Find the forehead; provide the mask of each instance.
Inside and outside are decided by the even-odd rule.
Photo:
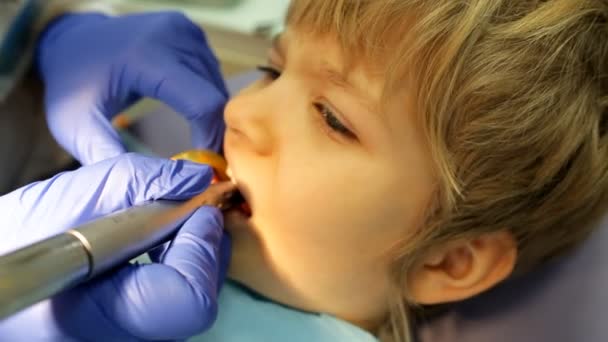
[[[358,44],[354,45],[348,44],[342,40],[337,32],[330,31],[326,32],[319,32],[309,29],[305,26],[293,25],[287,25],[285,30],[274,38],[275,46],[279,48],[286,48],[286,44],[292,43],[301,44],[306,44],[309,46],[316,46],[318,49],[318,55],[322,55],[333,60],[340,61],[342,74],[346,74],[355,69],[362,69],[371,76],[380,76],[383,70],[381,61],[386,59],[387,56],[373,55],[368,50],[364,44]]]
[[[286,26],[308,34],[319,36],[331,36],[338,44],[342,52],[342,56],[347,65],[357,64],[359,68],[365,69],[368,75],[382,80],[383,86],[382,94],[383,102],[404,90],[413,75],[409,66],[415,63],[418,55],[412,48],[421,39],[420,24],[425,21],[426,10],[432,10],[435,6],[422,1],[399,0],[386,1],[382,0],[292,0],[286,19]]]
[[[390,55],[402,45],[404,36],[410,31],[415,20],[415,6],[411,1],[403,0],[398,1],[342,0],[292,0],[286,19],[286,26],[290,27],[319,36],[333,36],[346,53],[346,57],[355,57],[359,60],[367,60],[378,61]]]
[[[336,87],[358,96],[359,100],[367,102],[367,107],[376,112],[380,110],[379,105],[383,83],[382,73],[375,72],[369,64],[347,53],[341,46],[337,38],[330,34],[320,35],[288,27],[285,31],[274,39],[274,50],[284,58],[290,59],[287,63],[295,62],[305,69],[308,74],[319,78]]]
[[[310,27],[313,23],[309,21],[288,21],[284,33],[280,39],[289,38],[305,39],[317,45],[319,50],[315,54],[323,54],[341,61],[342,74],[348,74],[355,69],[363,73],[367,79],[380,84],[378,97],[381,107],[389,103],[396,95],[411,87],[414,75],[413,71],[409,66],[415,64],[415,56],[410,53],[410,47],[416,39],[411,31],[412,21],[408,21],[393,31],[387,29],[395,26],[388,24],[370,29],[369,35],[365,35],[363,30],[349,28],[347,24],[341,25],[329,25],[324,28]]]

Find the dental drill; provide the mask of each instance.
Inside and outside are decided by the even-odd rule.
[[[55,236],[0,257],[0,320],[36,303],[93,278],[140,255],[171,238],[182,224],[196,209],[206,205],[214,206],[220,209],[227,209],[234,194],[234,186],[229,181],[210,185],[206,191],[186,202],[164,201],[154,201],[143,205],[130,208],[77,227]]]

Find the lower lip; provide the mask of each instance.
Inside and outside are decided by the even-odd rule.
[[[250,229],[250,216],[238,209],[231,209],[224,212],[224,224],[226,229],[230,231],[244,229]]]

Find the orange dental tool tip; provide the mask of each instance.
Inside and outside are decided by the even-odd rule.
[[[175,155],[170,159],[177,160],[186,160],[211,166],[214,172],[214,177],[212,183],[230,180],[226,173],[227,163],[225,159],[220,155],[214,152],[207,150],[202,150],[196,149],[194,150],[188,150]]]
[[[113,127],[120,129],[124,129],[128,128],[131,124],[132,123],[130,119],[126,114],[123,113],[118,115],[112,120]]]

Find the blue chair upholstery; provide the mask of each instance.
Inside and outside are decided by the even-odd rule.
[[[608,342],[608,248],[608,214],[599,224],[598,230],[579,248],[570,254],[518,279],[507,282],[491,291],[468,301],[460,303],[443,315],[422,325],[419,331],[419,342],[545,342]]]

